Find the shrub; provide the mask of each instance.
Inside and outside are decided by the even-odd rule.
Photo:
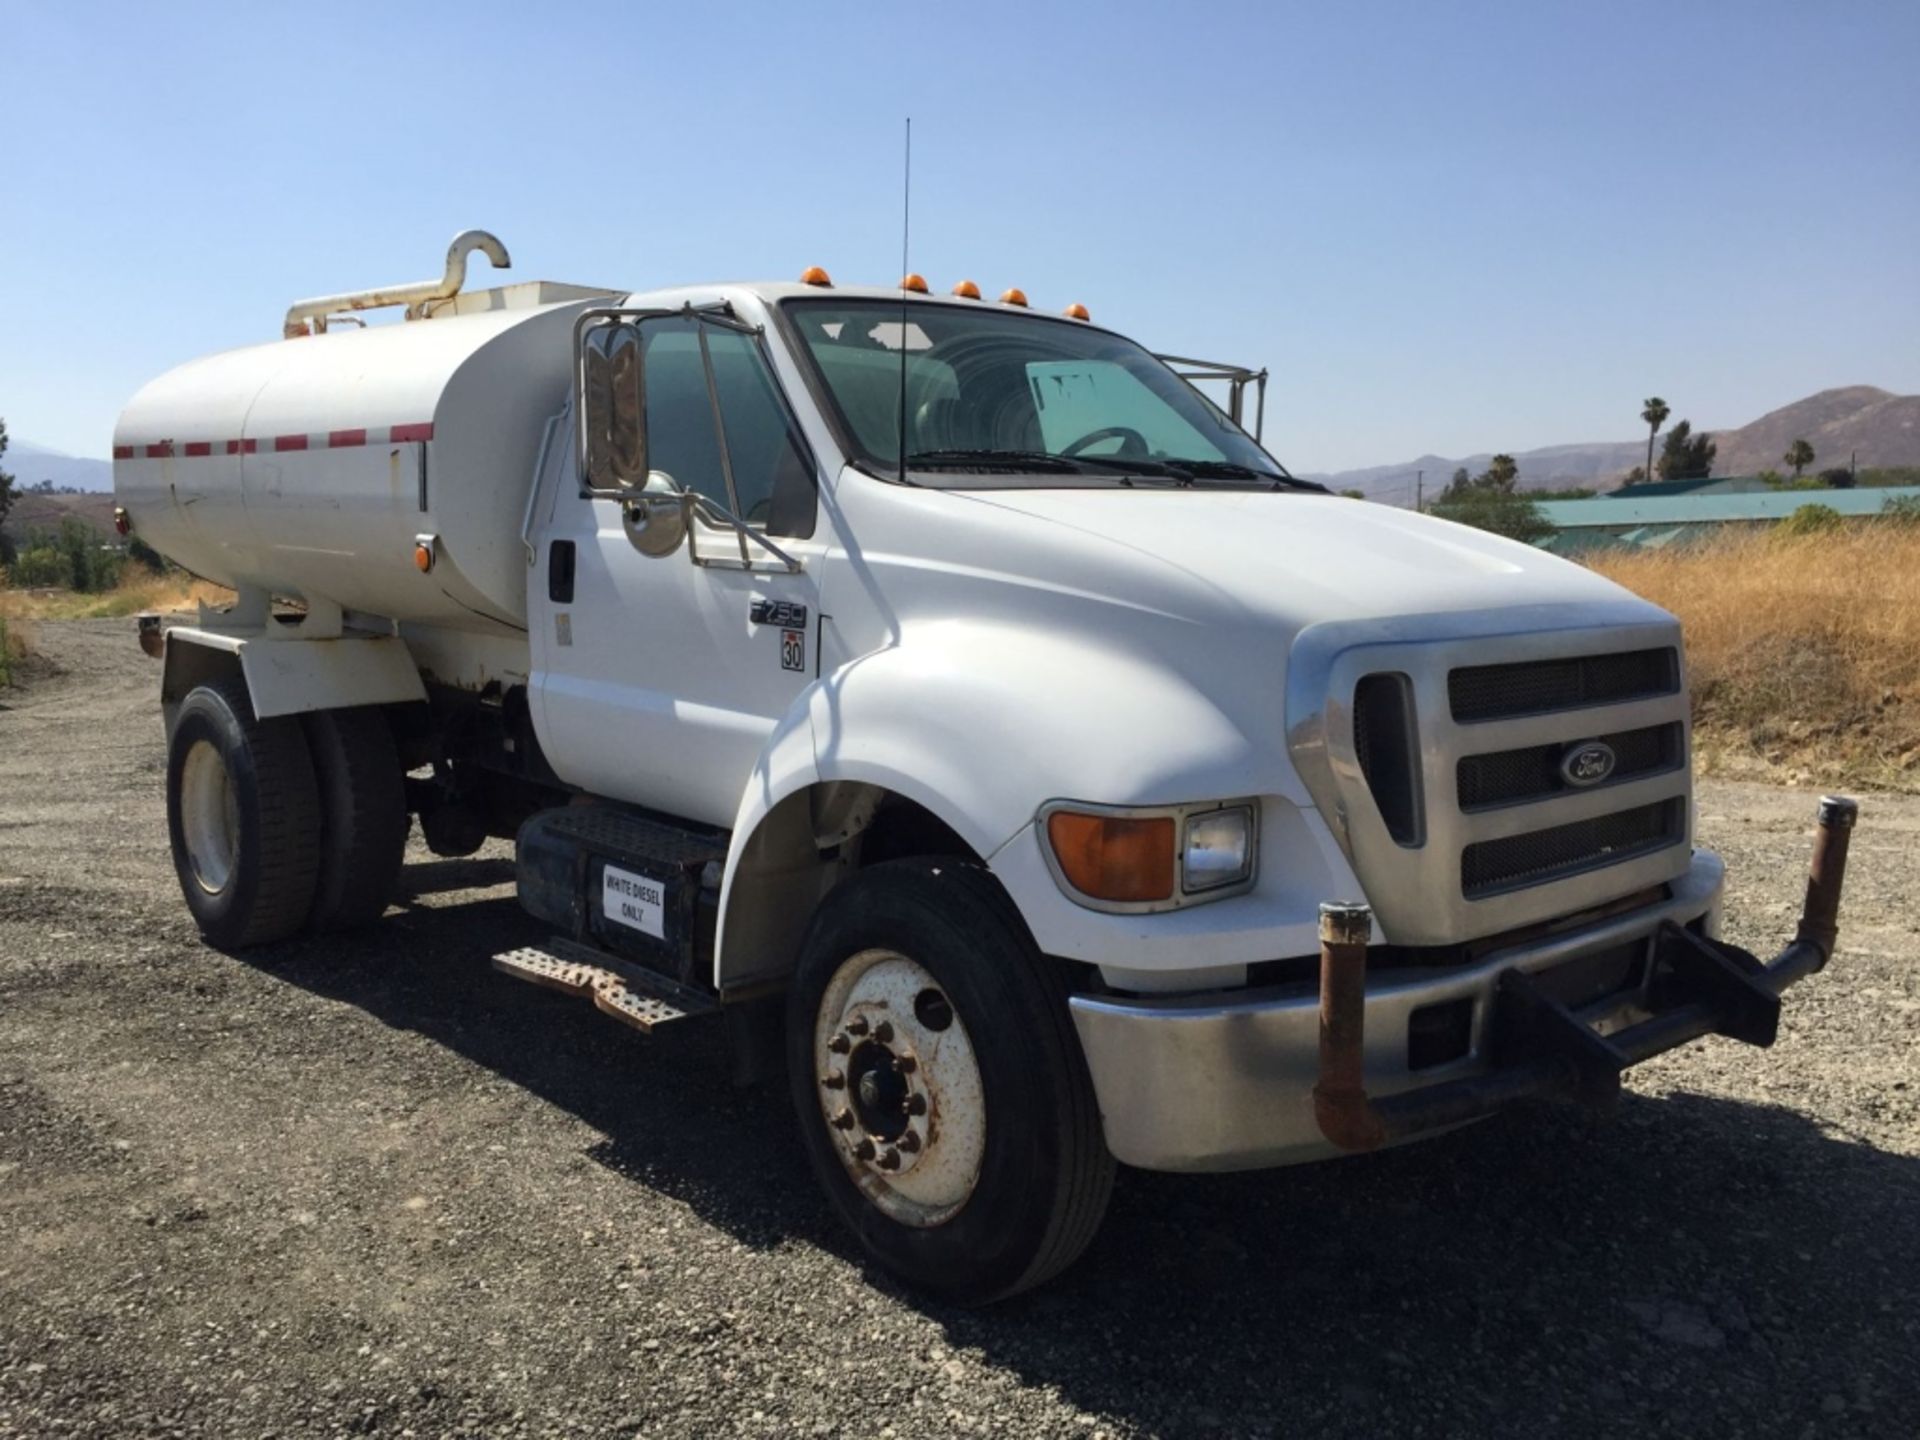
[[[1920,525],[1920,496],[1889,496],[1883,502],[1879,516],[1883,521],[1901,525]]]
[[[64,518],[57,532],[31,531],[25,536],[7,569],[7,583],[15,588],[62,588],[84,593],[96,593],[112,589],[117,584],[125,558],[116,548],[103,542],[98,533],[77,518]]]
[[[1774,538],[1792,540],[1839,530],[1845,524],[1842,515],[1831,506],[1818,503],[1808,503],[1800,506],[1772,529]]]

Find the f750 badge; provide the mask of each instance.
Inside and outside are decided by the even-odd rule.
[[[767,625],[804,630],[808,620],[808,606],[790,601],[756,598],[750,604],[750,622],[756,625]]]

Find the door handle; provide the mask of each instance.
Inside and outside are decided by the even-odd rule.
[[[550,603],[571,604],[574,598],[576,559],[575,541],[570,540],[555,540],[550,544],[548,572],[548,592]]]

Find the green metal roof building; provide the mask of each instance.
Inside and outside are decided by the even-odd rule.
[[[1537,509],[1557,532],[1539,543],[1542,547],[1563,554],[1616,546],[1655,547],[1703,537],[1719,526],[1779,523],[1805,505],[1823,505],[1850,519],[1878,516],[1888,501],[1896,497],[1920,499],[1920,486],[1817,490],[1767,490],[1743,493],[1686,493],[1643,495],[1637,498],[1614,495],[1582,500],[1539,502]]]

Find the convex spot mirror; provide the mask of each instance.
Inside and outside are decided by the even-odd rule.
[[[665,472],[653,471],[648,474],[647,483],[622,502],[622,515],[627,537],[637,551],[652,558],[673,554],[686,539],[689,521],[688,497],[684,489]]]
[[[648,481],[644,396],[644,354],[638,323],[613,321],[595,326],[583,337],[583,405],[587,482],[595,490],[644,488]]]

